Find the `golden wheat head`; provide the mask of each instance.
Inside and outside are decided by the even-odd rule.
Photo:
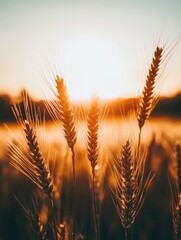
[[[26,138],[28,146],[29,146],[29,151],[32,158],[32,162],[34,166],[35,175],[36,175],[40,185],[43,190],[46,194],[50,195],[53,189],[53,183],[50,174],[49,170],[41,152],[40,149],[37,139],[32,127],[26,119],[25,121],[25,125],[24,130],[26,134]]]
[[[135,171],[132,159],[131,146],[129,141],[128,140],[124,146],[123,144],[122,151],[122,158],[120,164],[121,164],[120,168],[121,172],[120,171],[121,177],[121,202],[119,202],[120,206],[120,210],[119,208],[120,213],[121,221],[124,228],[130,228],[134,222],[135,221],[136,211],[137,191],[136,181],[135,176]]]
[[[54,231],[55,239],[58,240],[57,235],[55,214],[54,213],[54,209],[52,196],[53,186],[53,181],[48,166],[47,159],[43,153],[40,149],[40,139],[37,134],[37,130],[38,130],[40,126],[44,126],[41,117],[35,106],[31,102],[31,101],[26,94],[23,99],[24,107],[24,118],[20,106],[13,106],[13,111],[24,137],[25,144],[21,142],[17,138],[18,145],[13,142],[10,143],[9,154],[11,158],[11,165],[21,172],[37,185],[37,186],[47,194],[50,204],[50,210],[52,218]],[[43,145],[41,145],[43,150]]]
[[[137,215],[143,204],[149,184],[151,183],[153,177],[150,173],[144,183],[143,177],[140,177],[140,173],[144,167],[144,161],[140,160],[140,163],[136,163],[134,158],[135,154],[132,153],[132,146],[129,140],[122,146],[121,156],[117,159],[114,160],[112,169],[113,171],[115,181],[115,185],[112,189],[114,200],[115,198],[115,203],[117,211],[124,229],[130,229],[134,223]],[[143,172],[142,175],[143,176]]]
[[[99,119],[99,103],[98,98],[93,98],[91,101],[88,115],[87,120],[88,135],[87,133],[88,141],[88,158],[91,164],[93,170],[97,164],[98,152],[98,137]]]
[[[154,57],[153,57],[151,65],[147,76],[145,85],[142,93],[142,97],[140,99],[138,110],[138,124],[140,129],[142,128],[146,120],[147,119],[148,119],[151,113],[151,112],[155,106],[154,91],[156,80],[156,78],[158,74],[162,58],[163,54],[163,48],[157,47],[154,53]]]
[[[58,76],[56,78],[56,85],[57,93],[58,91],[57,97],[59,101],[59,108],[60,110],[61,120],[63,124],[63,128],[66,140],[68,144],[71,149],[73,148],[76,142],[76,134],[74,120],[72,108],[70,103],[65,84],[64,85],[64,80]]]
[[[9,154],[11,158],[11,164],[36,184],[40,188],[47,194],[50,195],[53,189],[53,183],[48,166],[47,162],[44,157],[42,152],[40,149],[39,139],[37,136],[36,132],[40,125],[43,124],[41,117],[35,107],[31,102],[26,94],[23,99],[24,109],[25,115],[23,118],[22,110],[19,105],[14,105],[13,110],[16,119],[20,126],[20,131],[21,129],[25,142],[25,144],[21,142],[17,139],[18,146],[15,142],[10,142]]]

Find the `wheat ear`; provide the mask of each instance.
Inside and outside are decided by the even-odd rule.
[[[76,142],[76,134],[74,120],[72,108],[70,103],[66,87],[64,83],[64,80],[58,76],[56,78],[56,86],[58,94],[57,97],[59,101],[59,105],[60,117],[63,124],[63,128],[66,140],[70,148],[73,149]]]
[[[123,227],[126,229],[125,234],[125,235],[129,235],[129,230],[133,224],[135,220],[136,212],[136,200],[137,202],[136,195],[137,188],[134,170],[134,167],[132,159],[131,150],[131,146],[129,141],[128,140],[124,146],[123,144],[122,150],[121,171],[121,178],[122,182],[121,186],[122,198],[121,202],[120,215]],[[129,236],[125,236],[126,239]]]
[[[142,160],[138,165],[138,161],[137,164],[138,166],[134,165],[136,164],[134,158],[135,154],[132,154],[132,147],[129,140],[122,146],[121,156],[117,159],[119,160],[114,160],[114,164],[112,169],[115,179],[115,186],[112,188],[113,196],[115,200],[115,205],[123,227],[125,230],[125,240],[131,240],[131,235],[130,230],[135,221],[137,215],[143,204],[149,184],[151,183],[153,177],[150,173],[144,183],[143,181],[143,177],[140,178],[140,172],[143,170],[144,166],[143,167],[144,162]]]
[[[147,119],[148,119],[150,114],[154,107],[154,91],[156,80],[156,78],[158,74],[161,61],[163,53],[163,48],[157,47],[154,53],[154,57],[153,57],[151,65],[147,76],[146,81],[139,104],[138,111],[138,120],[139,128],[141,129],[143,126],[146,120]]]
[[[50,195],[53,189],[53,182],[51,178],[49,170],[46,163],[43,158],[41,151],[40,153],[40,148],[38,143],[37,138],[33,130],[32,126],[30,126],[30,124],[26,119],[24,129],[26,136],[27,143],[29,147],[29,151],[32,158],[33,163],[35,172],[36,175],[39,183],[44,192],[48,195]]]
[[[11,165],[21,172],[37,185],[48,197],[50,202],[50,209],[52,217],[54,230],[55,238],[57,240],[55,217],[53,206],[52,196],[51,196],[53,189],[53,182],[48,166],[47,162],[43,155],[42,151],[40,150],[40,146],[36,132],[40,124],[44,123],[41,118],[35,106],[31,102],[26,92],[23,97],[23,101],[25,121],[23,117],[23,112],[20,105],[14,105],[13,112],[17,121],[21,128],[26,144],[21,143],[18,139],[20,147],[16,145],[16,144],[12,142],[10,143],[9,154],[11,158]]]
[[[54,210],[53,202],[51,194],[53,189],[53,182],[50,176],[50,173],[47,167],[46,163],[43,158],[42,154],[41,154],[39,145],[37,139],[36,135],[34,132],[32,127],[26,119],[25,121],[25,126],[24,130],[26,134],[27,143],[29,147],[30,155],[31,155],[34,162],[33,163],[35,166],[35,170],[37,173],[38,178],[43,190],[48,196],[50,202],[52,218],[53,218],[53,225],[54,229],[55,239],[58,240],[55,217]]]
[[[87,132],[88,144],[87,148],[88,154],[88,158],[91,164],[92,172],[92,186],[93,206],[94,214],[95,233],[95,239],[98,240],[99,238],[99,234],[98,217],[98,213],[96,204],[95,185],[95,168],[97,164],[98,154],[98,138],[99,120],[99,116],[100,112],[99,107],[99,102],[98,98],[93,98],[91,101],[87,119],[87,127],[88,131]]]
[[[138,145],[138,153],[139,155],[139,151],[141,139],[141,132],[143,125],[144,127],[145,122],[149,117],[157,102],[157,100],[155,97],[155,93],[154,93],[156,82],[156,78],[159,72],[161,62],[163,54],[163,48],[161,48],[157,46],[152,59],[152,62],[149,69],[144,88],[142,92],[142,96],[140,98],[138,107],[137,111],[137,115],[138,123],[140,131],[139,130]]]
[[[64,83],[64,80],[58,76],[57,76],[55,80],[56,81],[56,85],[57,93],[58,91],[57,97],[59,101],[59,105],[60,118],[62,122],[63,126],[64,133],[67,143],[71,150],[72,154],[72,159],[73,179],[73,228],[72,239],[75,240],[75,213],[76,201],[75,203],[76,195],[76,184],[75,165],[75,159],[74,146],[77,140],[76,135],[74,119],[73,112],[69,99],[66,87]]]
[[[34,130],[29,121],[25,120],[23,129],[25,133],[25,136],[28,147],[27,154],[27,156],[23,154],[22,150],[17,147],[16,145],[12,144],[10,150],[10,156],[12,157],[12,161],[11,164],[36,184],[39,188],[43,190],[46,195],[48,196],[50,203],[50,209],[53,221],[53,223],[55,238],[57,240],[56,224],[55,220],[55,216],[53,208],[53,202],[51,194],[53,190],[53,181],[50,174],[47,164],[40,150],[40,147]]]

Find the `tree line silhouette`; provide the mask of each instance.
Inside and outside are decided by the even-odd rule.
[[[40,100],[38,101],[33,99],[26,91],[27,90],[21,90],[18,96],[15,98],[5,93],[6,94],[0,94],[0,122],[15,122],[15,118],[11,109],[13,104],[17,103],[21,106],[23,106],[23,92],[26,92],[30,99],[33,104],[37,105],[39,109],[41,114],[43,114],[44,113],[47,120],[51,120],[51,119],[45,107],[44,100]],[[160,116],[181,117],[181,91],[174,96],[172,97],[162,97],[159,101],[157,105],[152,114],[152,116]],[[129,112],[133,110],[136,105],[138,101],[136,98],[129,98],[127,99],[117,98],[115,99],[109,100],[105,100],[104,99],[103,104],[107,110],[108,108],[107,115],[108,117],[121,116],[122,112],[126,115],[130,113]],[[75,101],[73,104],[76,110],[85,109],[87,108],[87,106],[84,102],[80,103]],[[22,109],[22,114],[24,114],[23,111]]]

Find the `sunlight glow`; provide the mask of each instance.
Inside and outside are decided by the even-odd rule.
[[[148,59],[148,67],[151,60],[147,53],[151,52],[151,57],[154,50],[154,46],[158,39],[163,40],[164,44],[175,39],[180,34],[181,20],[181,1],[175,0],[146,1],[142,0],[138,1],[105,1],[105,5],[102,1],[68,1],[64,0],[60,1],[55,0],[49,1],[30,1],[26,0],[10,1],[1,1],[0,2],[0,33],[1,37],[0,42],[0,93],[7,93],[14,97],[18,95],[22,88],[26,88],[31,95],[37,99],[48,98],[52,98],[49,93],[43,94],[48,91],[42,82],[45,78],[51,81],[57,73],[63,77],[67,86],[69,94],[72,99],[89,99],[91,95],[96,94],[101,98],[130,97],[134,97],[138,96],[142,88],[139,82],[144,81],[148,70],[146,65],[144,59]],[[181,60],[181,48],[179,46],[174,53],[173,59],[175,59],[171,67],[171,72],[166,66],[166,76],[169,72],[169,78],[165,85],[164,89],[161,89],[160,95],[168,95],[177,93],[181,88],[181,69],[180,64]]]
[[[60,67],[63,67],[63,76],[65,79],[70,95],[72,95],[74,99],[88,99],[92,94],[97,94],[101,97],[106,98],[111,98],[121,96],[127,96],[130,92],[130,88],[129,84],[123,84],[124,79],[123,66],[122,62],[123,60],[123,52],[119,45],[110,38],[95,36],[97,35],[81,35],[76,37],[75,37],[68,40],[63,44],[61,46]]]

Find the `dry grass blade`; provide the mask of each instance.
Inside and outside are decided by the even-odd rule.
[[[65,136],[65,137],[70,148],[73,149],[74,146],[76,142],[76,134],[74,121],[73,112],[70,104],[69,99],[66,88],[64,82],[64,80],[58,76],[56,78],[56,86],[58,94],[57,97],[59,101],[60,117],[63,124],[63,128]]]
[[[140,99],[138,110],[138,120],[139,128],[141,129],[143,126],[146,120],[147,119],[148,119],[151,113],[151,112],[155,106],[154,90],[156,81],[156,78],[158,74],[160,65],[161,63],[163,52],[163,48],[157,47],[154,53],[154,57],[153,57],[151,65],[147,76],[145,85],[142,93],[142,97]]]

